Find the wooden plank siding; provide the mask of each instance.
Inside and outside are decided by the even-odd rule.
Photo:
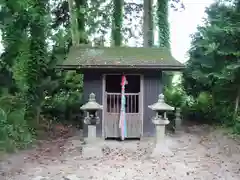
[[[143,130],[143,136],[145,137],[154,136],[155,134],[155,127],[151,120],[152,117],[156,115],[155,114],[152,110],[148,108],[148,105],[150,105],[156,102],[158,98],[158,96],[163,90],[162,77],[162,73],[160,72],[154,72],[150,73],[150,72],[144,74],[144,93],[143,97],[144,101],[143,107],[144,111]]]
[[[102,105],[103,104],[102,95],[102,73],[98,72],[85,72],[84,75],[84,102],[87,102],[89,97],[89,94],[93,92],[96,96],[96,101],[100,104]],[[100,122],[97,126],[96,129],[96,133],[98,137],[102,137],[102,111],[99,111],[98,114],[100,118]],[[84,124],[84,136],[87,137],[88,130],[87,125]]]

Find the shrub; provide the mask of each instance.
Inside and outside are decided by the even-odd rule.
[[[174,107],[180,107],[184,104],[186,97],[185,93],[184,93],[180,87],[176,86],[177,87],[172,86],[170,87],[166,87],[164,90],[165,102]]]
[[[235,119],[235,123],[233,127],[233,131],[235,134],[239,134],[240,136],[240,116],[237,116],[236,121]]]
[[[28,123],[25,119],[25,112],[24,107],[17,97],[13,96],[5,96],[0,99],[0,151],[8,152],[12,152],[18,149],[21,149],[27,147],[31,142],[32,144],[33,137],[29,129]]]
[[[186,98],[186,96],[181,87],[179,86],[169,86],[165,88],[164,91],[165,102],[170,105],[176,108],[179,107],[181,108],[185,102]],[[170,124],[168,126],[169,129],[174,129],[175,125],[175,120],[176,116],[175,115],[175,111],[169,111],[171,112],[167,112],[167,116],[170,122]]]
[[[61,91],[52,96],[47,97],[44,103],[43,109],[43,113],[44,115],[54,119],[57,121],[66,122],[70,122],[70,121],[75,123],[75,117],[79,114],[81,114],[80,109],[81,104],[82,106],[82,93],[78,91],[68,91],[64,90],[62,91]]]
[[[210,94],[205,92],[201,92],[196,99],[190,96],[187,99],[186,97],[186,102],[182,107],[182,109],[183,117],[188,120],[195,121],[201,123],[205,123],[212,124],[214,119],[215,112],[213,110],[213,102],[212,98]]]
[[[68,71],[68,72],[61,74],[61,75],[58,80],[58,85],[56,88],[53,92],[47,92],[46,95],[43,105],[42,110],[42,114],[48,119],[55,120],[62,123],[78,123],[77,126],[81,126],[79,116],[81,116],[80,107],[82,104],[83,81],[83,75],[78,72],[74,71]]]

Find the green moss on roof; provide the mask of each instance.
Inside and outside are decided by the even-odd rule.
[[[182,64],[173,58],[169,50],[165,48],[153,48],[131,47],[83,47],[72,47],[67,58],[63,63],[62,66],[105,66],[109,65],[110,66],[148,66],[158,65],[158,66],[162,65],[167,66],[183,66]]]

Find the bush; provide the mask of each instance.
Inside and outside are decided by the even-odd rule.
[[[180,107],[182,112],[183,119],[186,120],[194,121],[200,123],[205,123],[209,124],[222,123],[230,125],[232,125],[233,116],[231,107],[227,105],[226,104],[222,105],[224,103],[219,103],[219,105],[216,105],[211,94],[207,92],[202,92],[195,98],[191,96],[187,96],[180,86],[172,86],[170,87],[166,87],[164,91],[165,99],[166,103],[174,107]],[[172,120],[176,117],[175,116],[174,112],[169,112],[167,117],[171,120]]]
[[[17,97],[11,96],[5,96],[0,99],[0,151],[8,152],[12,152],[17,150],[18,149],[26,148],[33,141],[33,137],[28,127],[29,127],[27,122],[25,119],[25,111],[23,107],[21,102],[19,101]]]
[[[170,86],[172,87],[166,87],[164,90],[165,102],[170,105],[174,107],[182,107],[183,103],[184,104],[186,97],[185,93],[183,92],[181,88],[177,86],[176,87]]]
[[[209,93],[203,92],[201,93],[200,93],[196,99],[190,96],[187,98],[186,102],[182,107],[182,109],[183,117],[188,120],[195,121],[199,123],[205,123],[210,124],[214,123],[215,112],[214,111],[213,106],[213,102],[212,97]]]
[[[58,85],[53,92],[50,91],[46,93],[46,95],[42,108],[42,113],[45,117],[46,118],[51,120],[55,120],[62,123],[73,123],[77,125],[78,127],[82,125],[80,121],[79,116],[81,117],[80,107],[82,104],[83,81],[83,75],[78,72],[74,71],[68,71],[68,72],[61,74],[61,75],[58,80]]]
[[[233,131],[235,134],[239,134],[240,136],[240,116],[237,116],[236,121],[235,119],[235,124],[233,126]]]
[[[63,90],[59,92],[52,96],[47,97],[44,103],[43,110],[43,114],[51,119],[55,119],[56,121],[67,122],[73,122],[74,120],[74,123],[79,120],[80,121],[79,119],[76,119],[79,114],[81,115],[80,108],[80,107],[82,104],[82,93],[78,91],[67,91]]]
[[[226,102],[218,102],[217,104],[216,102],[213,108],[213,109],[215,113],[215,117],[214,117],[216,122],[228,127],[232,127],[233,126],[235,122],[233,106]]]
[[[186,100],[186,96],[181,87],[179,86],[169,86],[165,88],[164,91],[165,102],[170,105],[176,108],[180,107],[180,108],[182,107]],[[174,129],[175,125],[175,120],[176,116],[175,115],[175,111],[169,111],[168,113],[167,111],[167,116],[170,122],[170,124],[168,126],[169,129]]]

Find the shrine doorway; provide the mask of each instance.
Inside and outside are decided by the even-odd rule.
[[[122,98],[121,89],[121,82],[122,74],[104,74],[104,79],[103,90],[104,96],[103,101],[104,99],[103,126],[103,132],[105,138],[116,138],[120,137],[119,121],[120,117],[121,103],[121,96]],[[126,102],[125,109],[127,128],[127,138],[140,138],[142,133],[142,124],[143,120],[142,116],[143,112],[142,105],[142,96],[143,92],[142,83],[142,79],[141,75],[126,74],[127,83],[125,87],[125,96]]]

